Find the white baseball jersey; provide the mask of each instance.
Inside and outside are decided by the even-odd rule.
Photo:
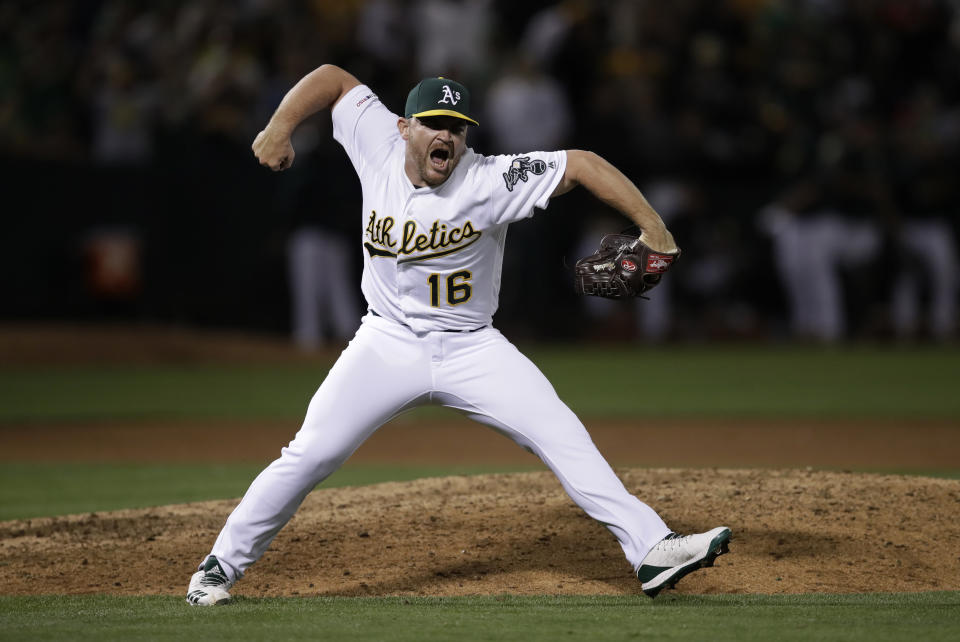
[[[445,330],[470,330],[490,324],[498,303],[504,246],[508,224],[531,216],[535,208],[544,209],[565,172],[566,152],[534,152],[517,156],[483,156],[468,148],[449,178],[439,186],[415,188],[404,171],[405,143],[397,129],[398,116],[387,109],[366,85],[359,85],[343,96],[332,112],[335,139],[344,147],[361,181],[363,196],[363,264],[362,291],[372,311],[404,324],[418,332]]]

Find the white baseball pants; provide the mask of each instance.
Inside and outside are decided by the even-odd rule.
[[[253,482],[238,506],[230,515],[211,552],[239,578],[265,552],[273,538],[290,519],[310,490],[332,473],[382,425],[401,412],[423,404],[438,404],[460,410],[466,415],[505,434],[540,457],[555,474],[574,502],[613,533],[635,571],[649,550],[671,531],[654,510],[630,494],[599,452],[581,422],[561,400],[539,369],[492,327],[468,333],[448,332],[417,333],[395,322],[369,314],[311,400],[302,427],[281,454]]]

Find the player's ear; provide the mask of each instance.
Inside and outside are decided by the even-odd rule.
[[[403,140],[409,140],[409,132],[410,122],[405,118],[399,118],[397,124],[398,130]]]

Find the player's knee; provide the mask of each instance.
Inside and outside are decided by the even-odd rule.
[[[308,442],[295,442],[283,450],[283,456],[302,474],[321,481],[338,469],[345,460],[347,456],[331,452],[323,446],[328,444],[312,444]]]

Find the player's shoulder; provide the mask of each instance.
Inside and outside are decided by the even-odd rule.
[[[368,86],[360,84],[347,91],[339,100],[332,110],[332,117],[335,124],[339,122],[344,123],[356,122],[363,126],[368,126],[372,123],[387,125],[389,129],[396,129],[397,115],[392,112]]]
[[[504,171],[512,166],[525,165],[540,161],[548,165],[552,163],[555,167],[557,157],[566,153],[561,150],[559,151],[538,151],[522,152],[507,154],[485,155],[477,154],[479,161],[483,167],[490,167]]]
[[[497,176],[504,170],[500,169],[502,163],[500,158],[496,156],[485,155],[477,152],[468,147],[460,161],[460,165],[464,167],[464,182],[471,183],[477,185],[490,181],[491,177]]]
[[[477,168],[498,168],[508,166],[512,158],[513,158],[522,154],[494,154],[491,155],[475,153]]]

